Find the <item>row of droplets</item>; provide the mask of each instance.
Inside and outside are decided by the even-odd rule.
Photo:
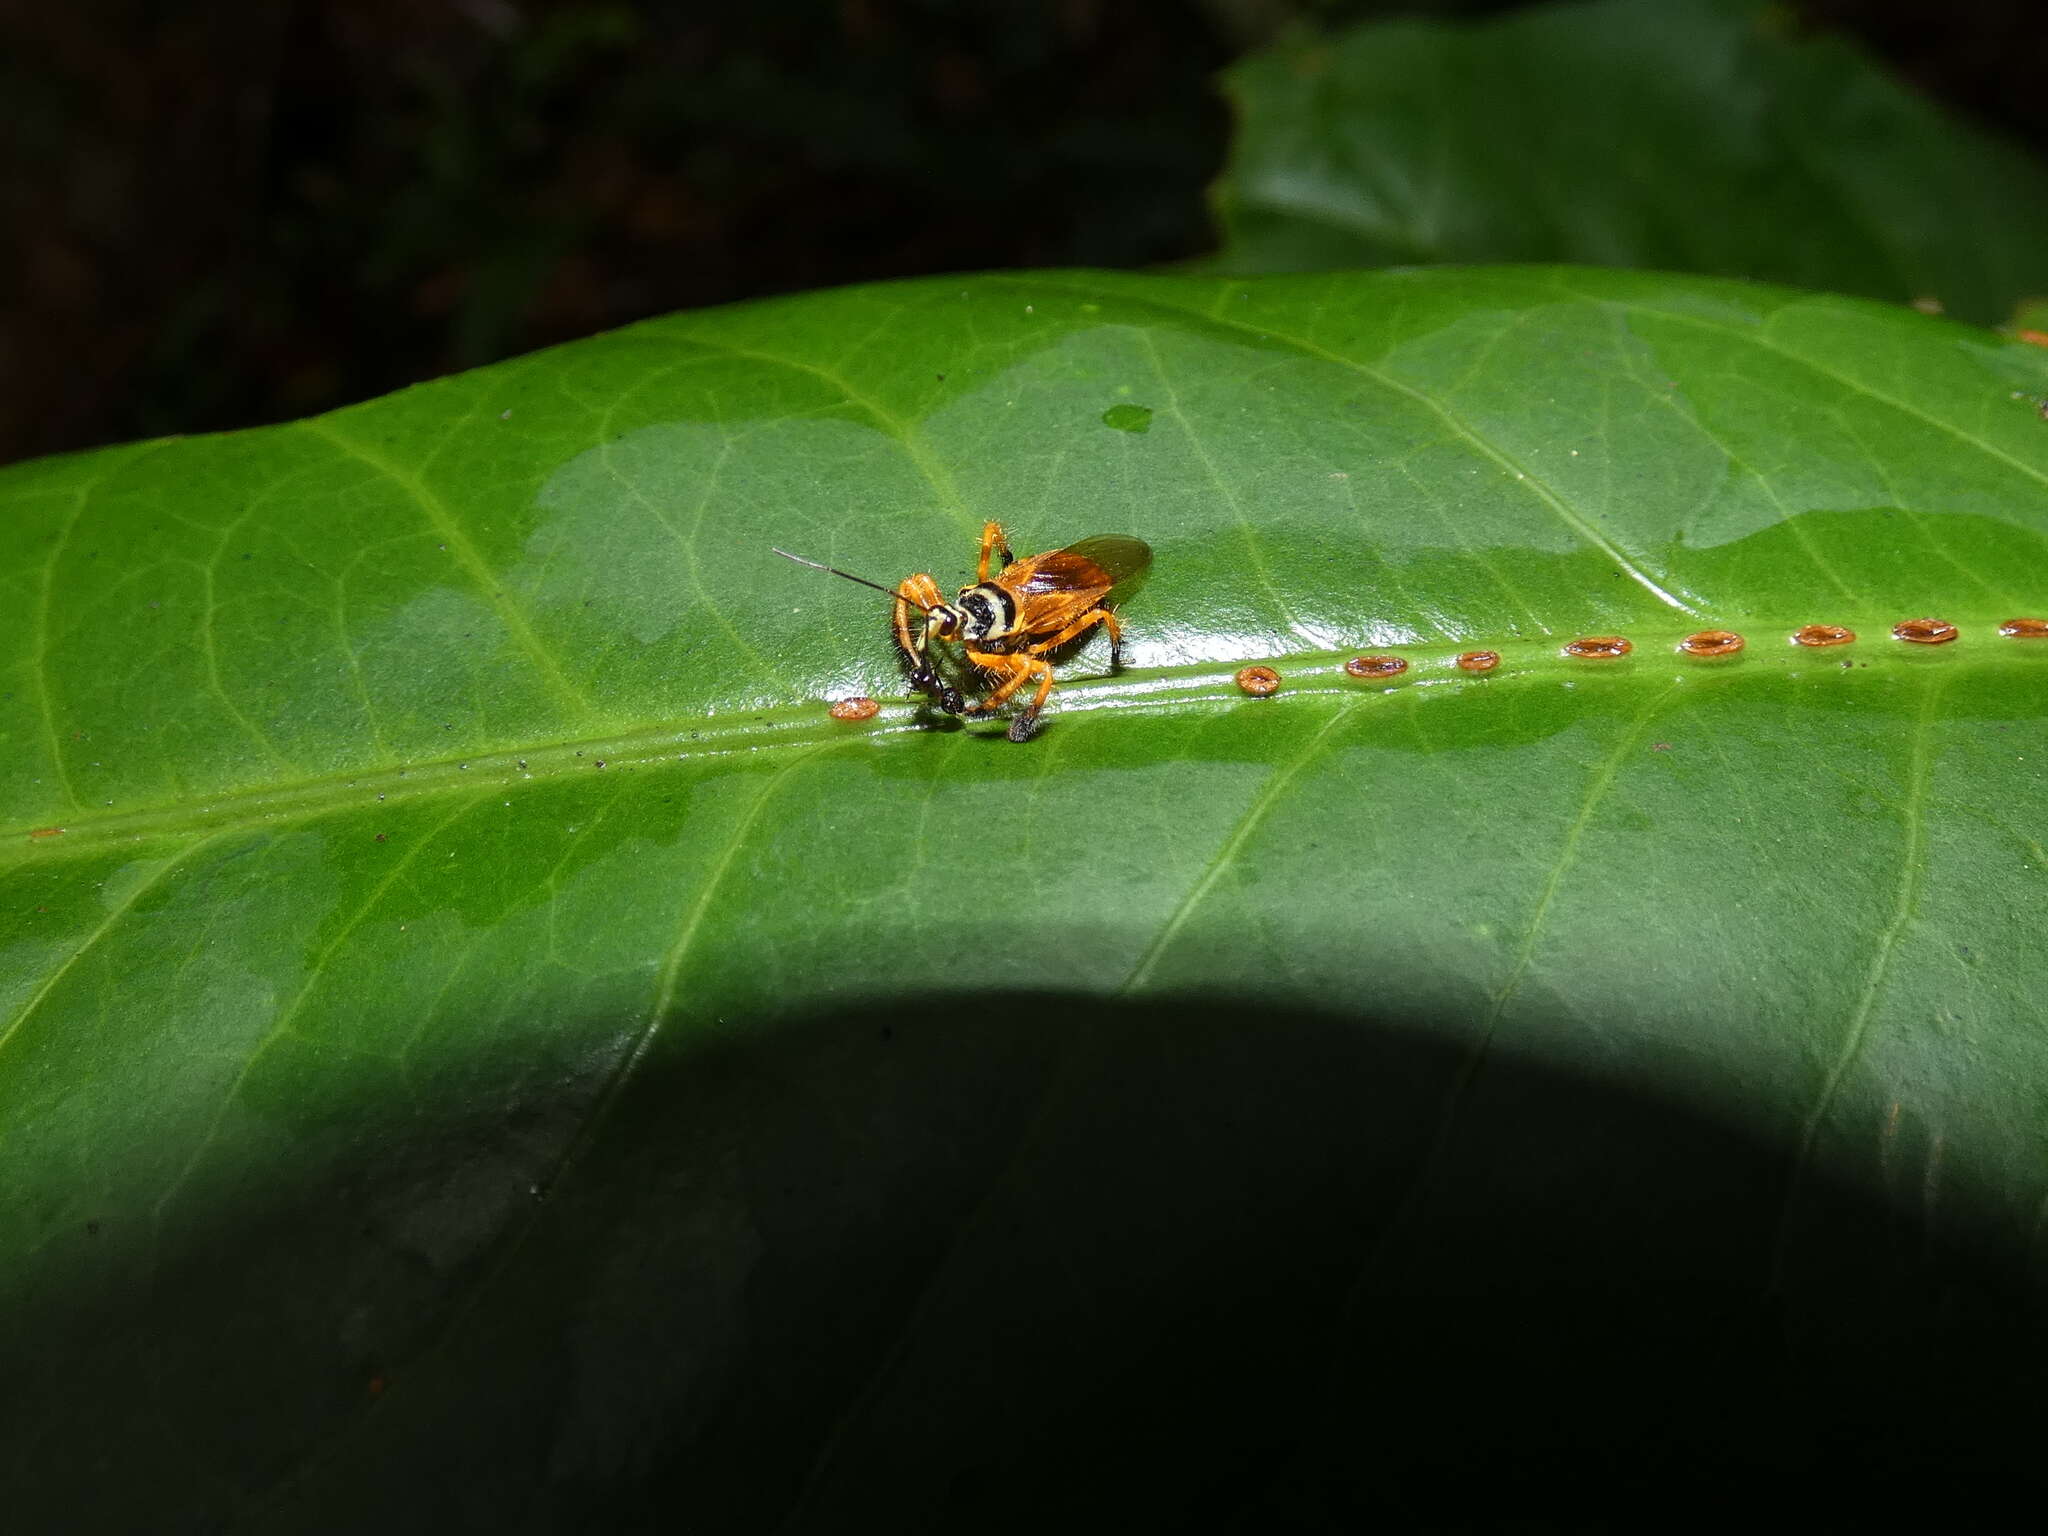
[[[1748,642],[1740,632],[1714,628],[1687,635],[1674,647],[1679,653],[1702,658],[1726,657],[1742,651]],[[1891,628],[1892,638],[1914,645],[1940,645],[1954,641],[1961,634],[1956,625],[1936,617],[1903,620]],[[1560,655],[1583,659],[1617,659],[1632,654],[1634,643],[1621,635],[1580,637],[1561,646]],[[1392,655],[1360,655],[1345,662],[1344,671],[1353,678],[1388,679],[1408,671],[1408,660]],[[1809,623],[1788,635],[1789,643],[1817,649],[1854,643],[1858,637],[1849,627]],[[1236,685],[1247,694],[1262,696],[1278,691],[1281,675],[1269,665],[1251,665],[1236,674]],[[2048,618],[2013,618],[2001,623],[1998,634],[2015,639],[2048,639]],[[1454,664],[1462,671],[1484,674],[1497,668],[1503,658],[1494,650],[1474,650],[1458,653]]]

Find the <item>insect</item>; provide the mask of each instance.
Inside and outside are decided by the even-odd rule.
[[[1108,601],[1114,591],[1126,596],[1149,567],[1152,552],[1144,542],[1126,535],[1098,535],[1050,552],[1017,561],[999,522],[990,521],[983,527],[976,583],[960,589],[957,600],[949,603],[931,575],[918,572],[891,589],[776,548],[774,553],[880,590],[894,597],[894,634],[909,666],[912,685],[929,693],[949,714],[984,715],[996,711],[1027,685],[1037,684],[1032,701],[1012,719],[1007,735],[1018,743],[1030,738],[1055,682],[1049,655],[1100,625],[1110,632],[1112,670],[1119,664],[1122,627]],[[938,672],[930,646],[934,640],[961,645],[969,662],[998,680],[986,697],[971,704]],[[992,575],[991,564],[999,556],[1002,568]]]

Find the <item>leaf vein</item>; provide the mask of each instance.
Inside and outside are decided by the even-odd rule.
[[[307,966],[306,978],[290,1003],[277,1015],[249,1053],[232,1082],[221,1091],[217,1111],[187,1157],[152,1207],[152,1222],[160,1229],[165,1212],[216,1140],[230,1110],[257,1064],[277,1040],[292,1032],[294,1020],[310,995],[327,973],[328,962],[382,900],[385,894],[423,851],[450,826],[483,803],[489,794],[476,794],[449,811],[435,826],[405,851],[383,875]]]
[[[190,845],[169,858],[162,868],[142,881],[134,890],[106,915],[92,933],[62,962],[30,997],[4,1031],[0,1031],[0,1052],[4,1050],[20,1029],[83,955],[98,945],[147,893],[155,888],[175,869],[194,855],[226,835],[229,829],[224,829]]]
[[[1934,678],[1924,690],[1909,746],[1905,800],[1902,810],[1903,834],[1892,914],[1879,935],[1839,1048],[1803,1124],[1787,1180],[1772,1263],[1772,1284],[1781,1282],[1796,1210],[1821,1127],[1866,1045],[1876,1004],[1884,988],[1900,936],[1912,918],[1920,881],[1925,816],[1929,795],[1932,726],[1945,679]]]
[[[727,357],[754,361],[813,376],[840,392],[846,401],[860,409],[906,452],[920,475],[944,505],[966,525],[978,531],[979,521],[970,511],[947,465],[934,453],[914,424],[885,407],[878,399],[856,388],[846,377],[825,366],[684,333],[685,342]]]
[[[1628,311],[1689,326],[1735,339],[1784,358],[1872,400],[1930,426],[2048,488],[2048,473],[1910,402],[1888,394],[1771,339],[1766,322],[1756,330],[1716,323],[1697,315],[1586,294],[1564,285],[1562,291],[1592,302],[1614,303]]]
[[[1269,775],[1257,794],[1168,918],[1115,995],[1128,997],[1145,984],[1156,964],[1221,877],[1233,865],[1240,850],[1271,811],[1289,785],[1319,755],[1324,743],[1334,730],[1370,700],[1361,698],[1348,701],[1311,735],[1292,761]]]
[[[498,616],[511,638],[529,657],[558,703],[587,718],[596,714],[588,701],[569,680],[552,654],[535,633],[523,612],[507,599],[482,556],[451,511],[417,474],[406,470],[338,430],[329,418],[310,418],[296,425],[336,446],[407,492],[422,514],[446,542],[465,573]]]
[[[1264,341],[1278,343],[1368,378],[1428,410],[1457,436],[1539,500],[1575,534],[1615,564],[1616,568],[1668,607],[1697,619],[1707,616],[1697,603],[1670,591],[1654,578],[1642,561],[1622,549],[1567,504],[1547,483],[1528,471],[1433,395],[1377,368],[1304,339],[1266,327],[1256,327],[1157,299],[1118,294],[1118,302],[1181,316]],[[1044,288],[1065,292],[1088,291],[1041,279],[1003,278],[1007,286]]]

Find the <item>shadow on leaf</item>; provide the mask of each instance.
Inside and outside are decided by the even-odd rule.
[[[1480,1072],[1420,1020],[1269,1009],[1228,996],[1131,1003],[1050,995],[937,997],[658,1040],[563,1179],[537,1197],[514,1182],[533,1107],[450,1118],[220,1213],[204,1258],[167,1272],[113,1262],[44,1315],[18,1316],[25,1380],[89,1370],[94,1391],[15,1398],[16,1513],[84,1528],[494,1530],[1041,1530],[1054,1521],[1120,1529],[1506,1529],[1726,1516],[1815,1505],[1837,1520],[1894,1515],[1916,1497],[2038,1480],[2040,1332],[2022,1256],[1992,1246],[1989,1221],[1813,1169],[1782,1233],[1789,1158],[1778,1138],[1705,1117],[1676,1098],[1491,1053]]]

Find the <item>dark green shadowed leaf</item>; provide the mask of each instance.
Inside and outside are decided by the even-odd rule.
[[[1249,1530],[1438,1506],[1574,1509],[1791,1474],[1841,1508],[1892,1495],[1916,1465],[1999,1474],[2035,1409],[2004,1390],[2039,1363],[2023,1314],[2047,1187],[2048,643],[1998,633],[2048,608],[2048,352],[1903,309],[1719,281],[1533,268],[1224,281],[1065,273],[912,283],[673,317],[278,429],[117,449],[1,471],[0,654],[0,1294],[10,1514],[26,1529],[850,1529],[1038,1529],[1079,1509],[1134,1530],[1236,1509]],[[1070,658],[1037,741],[936,719],[906,700],[883,597],[775,557],[772,544],[878,579],[968,580],[984,518],[1027,555],[1112,533],[1152,546],[1117,677],[1097,636]],[[1245,698],[1232,674],[1259,659],[1283,675],[1276,697]],[[1709,629],[1741,633],[1740,653],[1697,659],[1676,647]],[[1957,626],[1949,644],[1890,638],[1920,617]],[[1126,398],[1153,411],[1143,434],[1103,424]],[[1632,642],[1612,661],[1561,654],[1598,635]],[[1811,623],[1853,629],[1851,645],[1790,644]],[[826,715],[851,694],[884,700],[866,723]],[[1358,655],[1405,659],[1398,676],[1347,675]]]
[[[1480,23],[1382,22],[1282,43],[1231,67],[1224,78],[1241,120],[1228,167],[1213,193],[1226,238],[1213,270],[1272,273],[1411,262],[1573,261],[1751,277],[1926,304],[1984,324],[2006,320],[2018,299],[2048,290],[2048,174],[2015,147],[1942,114],[1841,39],[1800,34],[1788,8],[1755,0],[1597,0],[1539,6]]]

